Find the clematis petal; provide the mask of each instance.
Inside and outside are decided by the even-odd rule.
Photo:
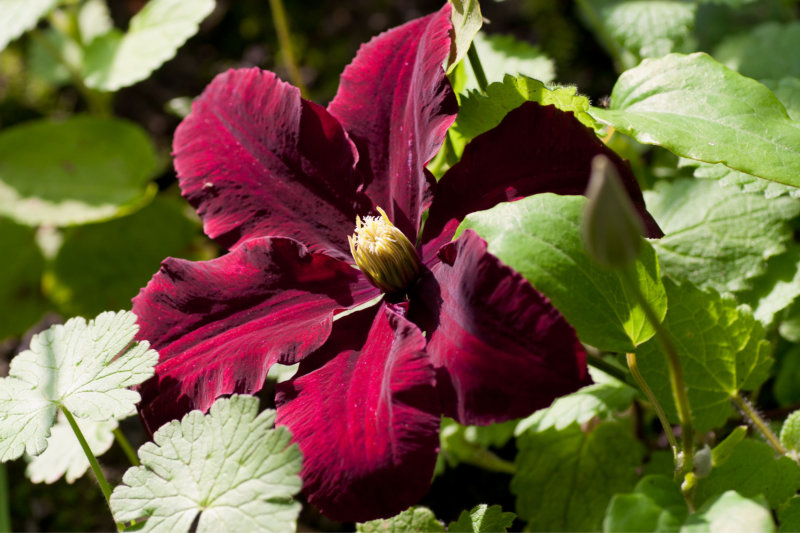
[[[346,238],[352,232],[356,211],[363,211],[356,189],[361,185],[354,172],[357,157],[354,147],[337,121],[322,107],[302,99],[296,88],[279,80],[273,73],[254,68],[229,71],[217,76],[193,105],[191,114],[179,125],[174,138],[175,166],[183,194],[198,211],[208,235],[229,248],[252,237],[277,236],[294,238],[309,246],[312,251],[324,251],[338,258],[349,260],[349,249]]]
[[[422,213],[428,207],[430,199],[429,189],[434,179],[424,167],[440,149],[447,130],[454,120],[457,112],[457,103],[442,66],[450,54],[451,40],[450,3],[446,2],[444,7],[435,13],[412,21],[383,33],[362,46],[353,62],[343,71],[338,93],[327,109],[342,123],[361,154],[357,169],[364,180],[367,195],[387,212],[388,216],[412,242],[416,242]]]
[[[440,250],[441,261],[433,266],[428,277],[419,282],[417,294],[412,297],[409,317],[425,331],[428,339],[427,352],[437,370],[437,384],[445,414],[464,424],[487,424],[529,415],[537,409],[548,406],[556,397],[572,392],[590,382],[585,361],[586,355],[572,328],[552,305],[523,278],[488,252],[486,242],[470,229],[460,237]]]
[[[282,238],[263,238],[248,240],[226,255],[210,261],[198,262],[169,258],[164,261],[160,270],[133,301],[133,311],[138,317],[139,339],[148,339],[161,356],[155,376],[141,387],[140,415],[151,433],[166,421],[179,417],[192,409],[207,410],[218,396],[231,393],[254,393],[262,387],[268,369],[275,361],[290,365],[320,347],[329,336],[334,310],[356,306],[379,294],[355,269],[327,255],[310,253],[298,241]]]
[[[568,195],[581,195],[585,193],[590,176],[592,159],[599,154],[605,155],[613,162],[631,198],[646,224],[648,237],[659,237],[663,234],[645,208],[643,197],[628,163],[601,142],[593,131],[583,125],[570,113],[561,111],[553,106],[544,106],[531,102],[527,102],[509,112],[498,126],[475,138],[465,148],[462,159],[440,179],[423,233],[423,257],[427,260],[433,257],[440,246],[450,241],[462,219],[471,212],[488,209],[501,202],[516,200],[533,194],[547,192]]]
[[[308,499],[330,518],[341,521],[362,521],[394,515],[420,499],[430,486],[437,455],[440,408],[435,388],[434,372],[424,351],[425,339],[418,328],[400,315],[398,308],[383,302],[378,308],[356,312],[336,322],[330,339],[320,350],[302,362],[295,380],[278,385],[277,405],[277,424],[288,426],[304,457],[302,477]]]

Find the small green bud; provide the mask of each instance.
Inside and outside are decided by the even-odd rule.
[[[590,257],[601,265],[618,269],[624,268],[632,264],[637,257],[642,245],[643,224],[620,180],[615,169],[609,159],[601,154],[593,158],[590,181],[586,193],[588,198],[582,223],[582,231],[584,242]]]

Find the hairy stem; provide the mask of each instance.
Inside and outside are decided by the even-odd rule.
[[[113,430],[114,438],[122,449],[128,459],[133,466],[141,466],[137,455],[135,451],[126,437],[119,427],[118,427]]]
[[[758,411],[753,408],[750,402],[737,393],[730,399],[734,404],[747,419],[755,426],[778,453],[785,455],[787,452],[781,443],[780,440],[771,429],[767,421],[762,418]]]
[[[110,502],[111,488],[103,473],[101,468],[95,456],[91,450],[84,436],[71,413],[65,406],[61,405],[60,408],[67,419],[81,446],[88,460],[103,494],[110,508]]]
[[[628,367],[637,383],[653,407],[659,420],[661,423],[669,443],[673,450],[673,454],[677,455],[679,448],[672,428],[662,407],[639,371],[636,359],[636,354],[631,352],[626,354]]]
[[[300,90],[301,94],[304,98],[308,98],[308,91],[304,84],[300,70],[295,58],[291,42],[291,37],[288,22],[283,4],[281,0],[270,0],[270,6],[281,52],[281,56],[287,69],[292,82]]]
[[[467,56],[479,87],[482,92],[486,93],[488,85],[487,79],[475,46],[474,41],[468,50]]]

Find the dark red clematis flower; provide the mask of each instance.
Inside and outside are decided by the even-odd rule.
[[[150,431],[193,408],[206,410],[220,394],[258,392],[272,363],[300,364],[296,377],[278,387],[278,423],[289,427],[304,456],[303,478],[308,499],[334,520],[360,521],[393,515],[419,499],[428,489],[437,455],[440,415],[445,414],[465,424],[486,424],[523,416],[588,383],[584,352],[571,327],[543,295],[487,251],[487,244],[470,230],[451,243],[457,224],[467,213],[540,192],[583,194],[593,156],[603,153],[613,161],[654,236],[660,232],[646,211],[629,167],[570,114],[529,102],[510,112],[499,126],[471,141],[460,160],[437,184],[424,166],[439,150],[458,107],[442,67],[450,52],[450,6],[439,11],[391,30],[365,44],[343,74],[339,91],[327,109],[301,98],[297,89],[258,69],[232,70],[217,77],[196,102],[174,137],[175,164],[184,196],[197,208],[207,234],[230,251],[212,261],[194,262],[170,258],[134,300],[141,338],[150,340],[161,356],[155,376],[142,387],[141,418]],[[430,211],[419,240],[422,214]],[[378,304],[362,306],[383,294]],[[386,216],[372,218],[382,207]]]

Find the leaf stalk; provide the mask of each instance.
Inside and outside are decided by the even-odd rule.
[[[479,87],[482,92],[486,94],[488,86],[488,82],[474,43],[473,41],[468,50],[467,55],[472,69],[474,73]]]
[[[291,42],[291,36],[288,21],[283,4],[281,0],[269,0],[270,7],[273,17],[273,21],[277,35],[282,58],[288,71],[289,76],[292,82],[300,91],[302,98],[308,98],[308,91],[303,81],[301,72],[295,58]]]
[[[780,442],[780,440],[771,429],[767,421],[763,419],[756,409],[754,409],[750,403],[737,392],[731,399],[734,404],[740,411],[761,433],[773,448],[780,454],[785,455],[787,451]]]

